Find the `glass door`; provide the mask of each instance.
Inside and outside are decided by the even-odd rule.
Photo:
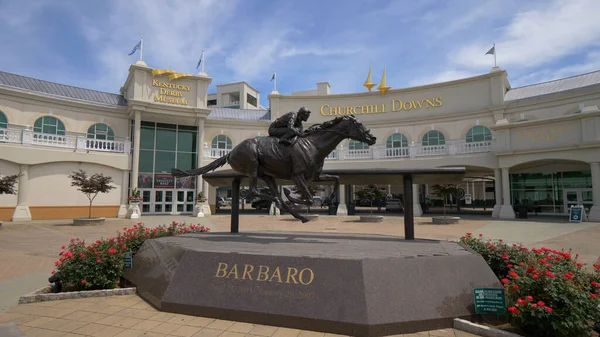
[[[142,203],[141,208],[142,214],[147,213],[145,214],[151,213],[152,207],[152,200],[151,196],[153,191],[149,189],[147,190],[140,189],[140,191],[142,199]]]
[[[565,213],[568,214],[570,206],[583,205],[584,209],[588,215],[593,203],[592,189],[564,189],[564,199]]]
[[[176,211],[178,213],[193,213],[195,202],[195,190],[177,190]]]
[[[173,199],[174,191],[166,189],[154,189],[154,196],[151,208],[152,213],[157,214],[171,214],[173,211]]]
[[[580,193],[581,193],[581,203],[584,207],[586,214],[589,214],[591,209],[593,205],[593,196],[592,189],[582,189]]]

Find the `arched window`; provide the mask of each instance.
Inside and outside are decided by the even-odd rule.
[[[219,135],[215,137],[214,137],[211,144],[211,149],[227,150],[231,150],[233,148],[231,139],[228,136],[224,135]]]
[[[396,133],[388,137],[386,144],[386,148],[403,148],[408,147],[408,142],[407,137],[402,134]]]
[[[422,141],[422,145],[425,146],[430,146],[445,145],[445,138],[444,134],[437,130],[431,130],[424,135]]]
[[[400,133],[396,133],[387,138],[386,145],[386,157],[407,157],[409,154],[408,142],[407,137]]]
[[[114,140],[114,133],[112,129],[107,125],[102,123],[96,123],[88,128],[87,133],[87,138],[91,139],[104,140]]]
[[[0,112],[0,128],[6,128],[8,127],[8,123],[6,115],[1,111]]]
[[[367,150],[369,149],[369,145],[366,143],[365,143],[351,139],[349,143],[349,150]]]
[[[468,143],[477,142],[490,141],[492,140],[492,136],[491,132],[487,127],[483,126],[474,126],[467,132],[466,137],[466,142]]]
[[[64,124],[58,119],[52,116],[45,116],[40,118],[35,121],[34,126],[34,132],[58,135],[66,135]]]

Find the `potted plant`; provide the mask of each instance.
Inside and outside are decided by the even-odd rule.
[[[204,196],[203,191],[201,191],[197,194],[196,198],[196,202],[199,203],[203,203],[207,201],[207,198]]]
[[[128,198],[129,203],[138,203],[142,201],[142,199],[140,196],[140,192],[137,188],[133,188],[131,191],[131,195]]]

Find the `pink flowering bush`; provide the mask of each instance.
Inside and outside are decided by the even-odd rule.
[[[530,250],[520,245],[508,245],[500,240],[485,240],[480,236],[474,238],[470,232],[460,240],[482,255],[499,278],[505,289],[508,303],[508,313],[511,324],[518,327],[525,333],[531,336],[548,336],[567,337],[588,336],[594,324],[600,322],[600,265],[594,265],[594,272],[589,272],[583,268],[583,264],[577,261],[578,255],[572,256],[571,252],[558,251],[544,247]]]
[[[136,224],[133,228],[126,228],[114,238],[100,239],[91,244],[87,244],[78,238],[72,238],[68,246],[62,246],[59,258],[55,263],[56,269],[52,271],[51,282],[60,282],[63,291],[111,289],[117,286],[123,274],[124,253],[129,252],[135,254],[146,240],[156,238],[194,232],[209,232],[210,228],[199,225],[187,225],[174,222],[167,226],[163,225],[152,229],[146,227],[141,223]]]

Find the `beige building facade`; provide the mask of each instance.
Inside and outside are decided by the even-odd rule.
[[[220,187],[209,185],[200,178],[173,178],[169,172],[174,167],[185,170],[203,166],[226,154],[244,139],[265,136],[271,122],[285,113],[306,106],[312,113],[307,125],[319,123],[341,115],[354,114],[367,126],[378,139],[374,147],[346,139],[326,160],[325,168],[395,168],[466,167],[468,173],[462,187],[465,191],[464,206],[490,207],[493,217],[511,219],[519,205],[525,205],[539,214],[566,215],[571,205],[583,205],[591,220],[600,220],[600,71],[519,88],[511,88],[506,71],[494,67],[490,73],[454,81],[409,88],[346,94],[331,94],[328,82],[317,83],[317,88],[285,95],[274,91],[269,96],[269,110],[260,105],[260,93],[245,82],[217,85],[217,92],[211,95],[206,91],[213,80],[205,74],[192,75],[151,68],[139,61],[130,67],[128,77],[119,94],[106,93],[0,72],[0,175],[20,174],[17,195],[0,195],[0,220],[61,219],[87,215],[87,198],[69,184],[68,174],[80,168],[91,174],[102,173],[112,177],[117,189],[98,197],[94,204],[94,216],[125,217],[128,207],[128,197],[134,187],[140,190],[142,214],[184,214],[193,212],[197,193],[203,190],[213,211]],[[435,198],[430,186],[413,186],[414,197],[424,203]],[[343,185],[338,213],[343,214],[349,194]],[[402,193],[399,189],[389,186],[390,194]],[[420,215],[421,207],[416,204],[415,213]]]

